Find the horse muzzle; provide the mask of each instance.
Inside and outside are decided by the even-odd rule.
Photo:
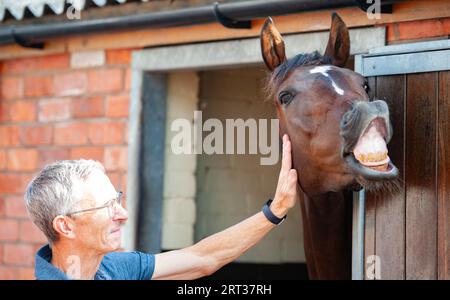
[[[384,180],[391,180],[398,177],[398,170],[391,161],[388,155],[387,145],[392,137],[392,127],[389,118],[389,110],[386,102],[380,100],[376,100],[371,102],[361,101],[352,103],[350,110],[343,115],[340,125],[340,133],[343,139],[343,143],[341,151],[342,158],[346,161],[350,169],[357,175],[359,175],[368,180],[373,180],[377,181]]]

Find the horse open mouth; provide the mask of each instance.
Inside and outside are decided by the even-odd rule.
[[[388,154],[386,143],[387,132],[384,120],[380,118],[376,118],[370,122],[359,138],[354,148],[345,158],[350,168],[356,173],[369,180],[387,180],[396,178],[398,175],[398,169],[392,164]]]

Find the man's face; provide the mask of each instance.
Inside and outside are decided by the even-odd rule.
[[[122,207],[118,205],[114,205],[110,215],[108,207],[78,214],[74,218],[76,226],[75,229],[76,239],[82,246],[92,250],[97,251],[102,254],[116,250],[120,247],[121,239],[121,226],[124,224],[128,217],[126,210]],[[80,210],[103,206],[113,199],[117,198],[117,192],[106,175],[101,170],[94,170],[87,180],[82,184],[84,192],[80,204]]]

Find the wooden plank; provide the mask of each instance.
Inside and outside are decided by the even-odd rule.
[[[436,128],[437,106],[437,73],[407,74],[407,102],[406,159],[405,175],[406,181],[406,279],[437,279],[437,221],[436,180]]]
[[[450,200],[450,113],[450,71],[439,73],[439,95],[438,118],[438,205],[438,279],[450,280]]]
[[[25,48],[18,45],[13,45],[15,44],[10,45],[0,46],[0,60],[12,59],[16,58],[29,57],[34,57],[55,54],[63,53],[67,51],[67,43],[65,39],[55,39],[45,43],[45,48],[41,49]]]
[[[376,219],[376,205],[377,199],[371,195],[366,194],[365,199],[365,209],[364,244],[364,279],[369,279],[367,276],[367,271],[368,267],[367,260],[370,256],[375,255],[375,247],[376,239],[375,241]],[[369,77],[368,82],[370,89],[369,96],[371,100],[376,98],[376,85],[377,77]]]
[[[400,190],[397,194],[386,195],[377,199],[376,208],[376,227],[375,231],[376,247],[376,253],[380,259],[381,270],[380,271],[381,279],[405,279],[405,203],[404,180],[404,129],[405,125],[404,110],[405,86],[406,75],[397,75],[395,76],[389,76],[377,77],[377,99],[383,99],[388,103],[390,111],[390,117],[393,128],[394,134],[392,139],[388,145],[389,156],[394,164],[398,167],[400,175],[399,178]]]

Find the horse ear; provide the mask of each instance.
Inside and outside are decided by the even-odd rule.
[[[271,18],[269,16],[266,20],[261,31],[260,39],[262,55],[265,63],[268,68],[272,71],[286,60],[285,49],[284,42],[281,35],[276,28]]]
[[[348,59],[350,52],[350,41],[348,29],[346,25],[340,17],[336,13],[332,13],[332,21],[329,39],[325,53],[325,56],[329,56],[332,60],[332,64],[341,67],[345,65]]]

